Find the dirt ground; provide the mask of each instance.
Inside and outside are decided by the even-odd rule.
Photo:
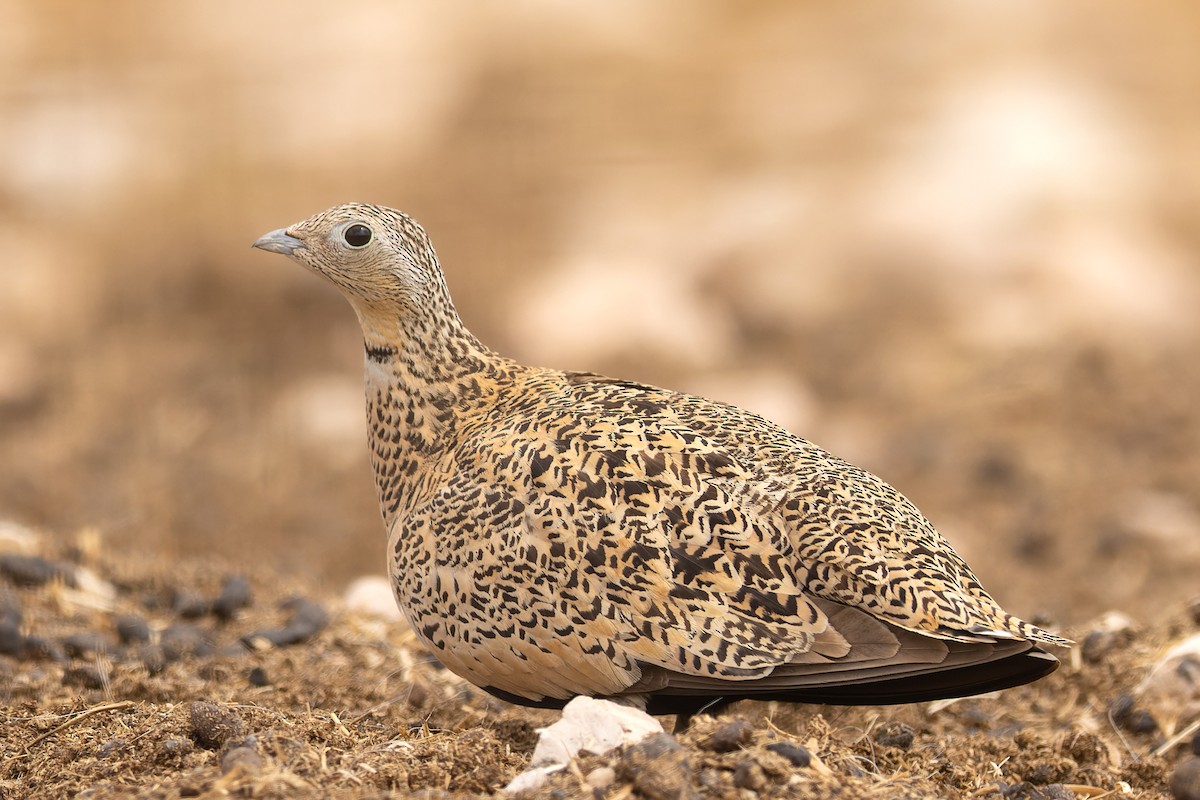
[[[8,571],[3,596],[6,612],[21,608],[24,648],[0,658],[0,797],[159,798],[196,797],[463,797],[492,795],[526,766],[539,727],[551,723],[558,713],[514,708],[463,683],[428,658],[403,626],[353,611],[284,576],[246,573],[215,561],[158,562],[108,556],[93,538],[51,554],[42,573]],[[984,697],[892,708],[842,708],[740,703],[718,718],[698,717],[684,734],[645,742],[608,755],[584,757],[532,796],[544,798],[961,797],[983,798],[1164,797],[1173,765],[1193,746],[1190,735],[1168,745],[1163,724],[1129,697],[1168,641],[1200,630],[1200,610],[1180,607],[1149,625],[1062,654],[1066,663],[1056,674],[1034,685]],[[285,629],[292,643],[268,644]],[[56,568],[48,583],[34,585]]]
[[[579,762],[537,793],[542,798],[812,797],[1155,798],[1199,796],[1187,692],[1151,702],[1142,685],[1166,651],[1200,630],[1200,160],[1200,51],[1194,43],[1200,12],[1188,1],[906,4],[761,2],[561,4],[130,0],[122,3],[0,2],[0,798],[489,796],[522,770],[548,713],[515,708],[482,694],[431,663],[404,627],[346,609],[346,586],[383,570],[385,548],[363,439],[360,337],[351,311],[327,284],[248,245],[261,234],[350,199],[408,210],[431,232],[461,315],[483,342],[524,362],[599,372],[703,394],[757,411],[894,484],[927,514],[1006,609],[1079,640],[1052,677],[996,696],[892,708],[822,708],[744,703],[679,735]],[[1183,664],[1177,678],[1200,683],[1200,666]]]

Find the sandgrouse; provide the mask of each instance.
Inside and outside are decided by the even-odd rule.
[[[289,256],[335,284],[354,308],[364,333],[369,438],[395,596],[417,636],[448,669],[506,701],[555,708],[577,695],[617,699],[656,713],[690,714],[701,708],[747,698],[842,704],[889,704],[976,694],[1026,683],[1050,673],[1059,662],[1037,646],[1070,642],[1004,612],[919,510],[890,485],[754,414],[720,402],[600,375],[525,366],[492,352],[465,328],[452,303],[441,267],[426,232],[408,215],[374,205],[345,204],[259,238],[254,247]]]

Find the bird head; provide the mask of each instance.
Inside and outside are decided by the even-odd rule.
[[[331,208],[290,226],[267,233],[254,242],[253,247],[288,256],[335,284],[350,301],[360,316],[373,316],[373,312],[394,312],[396,306],[411,308],[422,306],[445,291],[444,279],[428,236],[420,225],[403,213],[389,208],[359,203],[349,203]]]

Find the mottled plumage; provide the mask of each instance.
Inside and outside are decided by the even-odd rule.
[[[891,486],[756,415],[727,404],[598,375],[524,366],[491,352],[466,330],[455,311],[435,254],[423,229],[400,211],[349,203],[263,237],[254,246],[290,256],[336,284],[357,312],[365,336],[368,423],[376,484],[385,524],[396,598],[418,636],[449,669],[512,702],[556,707],[575,695],[627,698],[655,712],[689,712],[715,700],[748,697],[839,703],[908,702],[989,691],[1035,680],[1058,664],[1035,644],[1068,642],[1004,612],[921,513]]]

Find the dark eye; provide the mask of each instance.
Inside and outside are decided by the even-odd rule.
[[[372,232],[368,227],[362,224],[355,224],[348,227],[343,234],[343,238],[348,245],[355,248],[360,248],[365,246],[372,240]]]

